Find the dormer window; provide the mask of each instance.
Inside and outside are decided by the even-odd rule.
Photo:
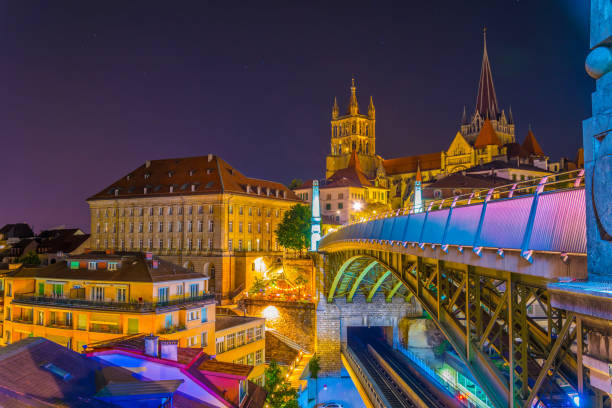
[[[194,192],[196,188],[196,186],[197,185],[193,184],[191,186],[191,191]]]
[[[131,179],[131,175],[129,174],[126,176],[126,180],[130,181],[129,180]]]
[[[118,266],[118,263],[116,262],[109,262],[107,268],[109,271],[113,271],[117,270]]]
[[[212,168],[211,170],[210,168],[206,170],[206,174],[212,174]]]
[[[96,270],[97,268],[97,262],[93,261],[89,261],[91,262],[88,262],[88,269],[91,270]]]
[[[147,173],[144,174],[144,179],[149,179],[151,174],[147,172]]]
[[[196,171],[195,169],[191,169],[190,171],[189,169],[189,176],[193,176],[194,175]]]
[[[174,190],[174,185],[170,185],[169,189],[169,193],[170,191],[172,193]]]
[[[168,176],[169,178],[173,176],[174,174],[174,172],[172,171],[168,171]]]

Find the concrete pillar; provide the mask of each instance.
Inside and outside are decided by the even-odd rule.
[[[612,34],[612,3],[608,0],[591,0],[591,16],[590,45],[592,49],[586,60],[586,70],[596,81],[596,90],[592,95],[592,117],[583,122],[583,139],[585,168],[588,270],[589,280],[609,280],[612,273],[612,197],[609,193],[612,188],[612,122]]]
[[[338,307],[334,304],[328,304],[324,297],[320,295],[316,316],[316,326],[315,349],[320,361],[321,370],[319,375],[322,377],[332,377],[340,375],[342,364],[340,355],[341,351],[341,321]]]
[[[393,318],[392,316],[393,326],[392,324],[393,330],[393,348],[397,350],[399,347],[399,328],[398,326],[399,322],[398,318],[394,316]]]

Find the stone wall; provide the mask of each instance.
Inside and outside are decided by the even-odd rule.
[[[355,295],[351,304],[344,299],[335,299],[333,303],[327,303],[326,299],[321,298],[317,306],[316,315],[316,322],[317,326],[315,350],[320,359],[321,371],[321,376],[340,376],[341,362],[340,354],[342,345],[346,345],[348,337],[348,327],[361,327],[378,326],[391,327],[394,347],[399,343],[399,322],[404,318],[422,316],[422,310],[419,304],[413,299],[407,303],[401,298],[393,298],[392,302],[386,302],[383,294],[378,292],[370,302],[366,302],[365,296],[361,294]]]
[[[315,349],[315,335],[316,313],[314,303],[273,301],[254,299],[245,299],[241,301],[241,305],[245,306],[247,314],[251,316],[266,317],[266,327],[275,330],[297,343],[302,347],[310,351]],[[274,307],[278,313],[278,317],[272,318],[264,316],[264,309],[270,307]]]

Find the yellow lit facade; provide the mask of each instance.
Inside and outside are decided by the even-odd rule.
[[[215,349],[216,357],[219,361],[250,365],[255,367],[249,375],[249,379],[262,386],[264,380],[265,362],[265,319],[254,317],[228,316],[217,316],[215,336]]]
[[[37,269],[19,269],[10,273],[5,277],[3,343],[10,344],[26,337],[36,336],[43,337],[78,351],[85,345],[138,333],[157,333],[162,339],[179,340],[179,347],[204,347],[206,352],[213,352],[215,304],[213,295],[208,294],[208,278],[158,260],[146,260],[142,257],[125,257],[89,256],[83,259],[72,259]]]

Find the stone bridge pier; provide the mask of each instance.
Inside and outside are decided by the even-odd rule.
[[[329,303],[322,295],[318,303],[316,313],[316,333],[315,342],[316,352],[320,360],[321,371],[320,376],[334,377],[340,375],[342,364],[340,355],[342,346],[346,346],[348,339],[348,327],[368,327],[379,326],[392,328],[394,348],[398,346],[399,338],[398,323],[403,318],[418,317],[422,316],[422,307],[413,299],[407,303],[403,298],[394,298],[388,303],[383,293],[377,293],[370,302],[366,302],[366,296],[362,294],[355,295],[352,302],[340,297]]]

